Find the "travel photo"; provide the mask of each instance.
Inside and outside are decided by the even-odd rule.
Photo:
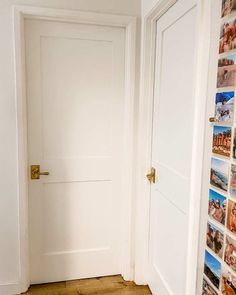
[[[234,108],[234,99],[235,93],[234,91],[230,91],[228,92],[222,92],[216,93],[215,102],[215,116],[216,122],[222,122],[230,124],[233,122]]]
[[[210,189],[209,192],[209,200],[208,211],[209,217],[222,224],[225,225],[226,209],[226,197]]]
[[[228,201],[227,214],[227,227],[232,233],[236,234],[236,203],[233,201],[229,199]]]
[[[228,270],[229,269],[224,268],[222,269],[221,280],[221,291],[223,295],[236,295],[236,279],[235,275],[231,274],[233,273]]]
[[[232,87],[236,85],[236,54],[223,58],[219,59],[218,62],[217,82],[217,88],[230,87]]]
[[[203,279],[203,282],[202,295],[218,295],[218,294],[213,288],[207,281],[204,277]]]
[[[236,49],[236,18],[235,18],[231,20],[226,20],[221,26],[220,35],[219,48],[219,52],[220,54],[226,52],[228,52],[234,49]]]
[[[228,162],[222,160],[217,158],[212,158],[211,162],[211,166],[210,181],[211,185],[224,191],[228,191],[228,182],[229,166]]]
[[[236,164],[231,164],[230,182],[230,193],[231,197],[236,198]]]
[[[212,152],[219,155],[227,157],[230,157],[231,145],[231,127],[218,126],[214,126],[213,129],[213,135]]]
[[[236,240],[231,237],[228,235],[226,235],[225,249],[224,252],[224,260],[233,271],[236,271]]]
[[[224,235],[222,230],[219,229],[212,224],[213,223],[208,222],[207,226],[206,243],[209,248],[218,256],[222,259],[223,253]]]
[[[221,16],[222,17],[228,16],[229,15],[235,12],[236,10],[236,0],[222,0]]]
[[[204,271],[205,274],[216,288],[219,289],[220,280],[221,266],[220,262],[212,255],[207,251],[205,251]]]

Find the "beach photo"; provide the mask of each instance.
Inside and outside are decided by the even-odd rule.
[[[225,161],[221,160],[217,158],[212,158],[211,163],[211,168],[210,181],[211,185],[222,190],[227,191],[228,189],[228,182],[229,164]]]
[[[212,286],[210,286],[210,285],[206,280],[204,277],[203,282],[202,295],[218,295],[216,291],[214,290]]]
[[[223,295],[236,295],[236,277],[229,271],[225,268],[222,269],[221,280],[221,291]]]
[[[210,189],[209,192],[209,202],[208,211],[209,217],[222,224],[225,225],[226,209],[226,203],[227,205],[226,197],[222,196],[222,195]]]
[[[233,271],[236,271],[236,240],[227,235],[226,238],[225,251],[224,256],[224,260],[229,266]]]
[[[206,243],[209,248],[218,256],[222,259],[223,253],[224,235],[222,230],[219,229],[212,224],[213,223],[208,222],[207,226]]]
[[[236,18],[235,18],[230,21],[228,20],[224,22],[221,26],[220,35],[219,48],[219,52],[220,54],[226,52],[228,52],[234,49],[236,49]]]
[[[222,0],[222,6],[221,13],[221,17],[224,17],[231,14],[236,11],[236,0]]]
[[[212,283],[217,289],[219,289],[220,277],[221,270],[221,266],[220,262],[207,251],[205,251],[204,271],[205,274]]]
[[[224,156],[229,158],[230,157],[231,145],[231,127],[218,126],[214,126],[213,129],[213,135],[212,152],[219,155]]]
[[[236,198],[236,164],[231,164],[230,182],[230,193],[231,197]]]
[[[223,58],[218,60],[218,64],[217,81],[217,88],[230,87],[232,87],[236,85],[236,54]]]
[[[230,91],[228,92],[222,92],[216,93],[215,102],[215,116],[216,122],[222,122],[230,124],[233,122],[234,108],[234,99],[235,93],[234,91]]]
[[[228,201],[227,214],[227,227],[231,232],[235,234],[236,232],[236,203],[233,201],[229,199]]]

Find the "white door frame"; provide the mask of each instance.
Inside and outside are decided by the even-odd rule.
[[[127,16],[84,12],[73,10],[56,9],[25,6],[13,6],[14,32],[15,68],[17,115],[18,141],[18,188],[19,210],[19,232],[20,254],[20,290],[23,291],[27,289],[29,285],[29,249],[28,245],[29,241],[28,234],[28,172],[27,149],[27,122],[26,99],[25,63],[24,32],[24,23],[25,19],[37,19],[55,21],[61,21],[71,23],[77,23],[112,26],[124,28],[126,36],[125,61],[125,130],[124,134],[125,148],[126,153],[124,161],[125,165],[122,177],[123,181],[122,193],[125,198],[122,211],[122,218],[123,222],[122,229],[123,236],[122,263],[122,268],[121,273],[125,280],[133,280],[133,252],[131,235],[133,230],[132,212],[133,208],[133,175],[134,171],[133,167],[134,131],[135,87],[135,83],[136,21],[136,17]]]
[[[136,181],[137,190],[135,228],[135,243],[136,247],[135,256],[135,281],[140,284],[144,284],[148,282],[149,235],[150,217],[150,196],[151,192],[150,185],[145,176],[151,167],[152,133],[153,109],[155,53],[156,47],[155,41],[156,29],[156,21],[172,6],[179,0],[160,0],[156,6],[144,17],[142,28],[141,73],[139,112],[138,141],[138,159]],[[186,295],[195,294],[196,284],[198,255],[199,221],[201,194],[202,172],[204,144],[204,133],[207,91],[208,64],[209,60],[210,38],[210,0],[197,0],[198,15],[197,28],[197,46],[195,78],[196,82],[195,87],[195,93],[194,110],[195,108],[194,120],[193,139],[194,137],[191,172],[190,195],[188,237],[188,246],[186,250],[187,277],[186,284]]]

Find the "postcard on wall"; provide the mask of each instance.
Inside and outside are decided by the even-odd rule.
[[[221,280],[221,291],[223,295],[235,295],[236,293],[236,279],[235,275],[231,274],[233,273],[229,271],[225,268],[222,269]]]
[[[211,163],[211,169],[210,182],[212,186],[216,186],[215,187],[225,191],[228,191],[228,180],[229,166],[228,162],[221,160],[217,158],[212,158]]]
[[[224,17],[233,13],[236,11],[236,0],[222,0],[222,4],[221,17]]]
[[[214,226],[212,223],[208,222],[207,226],[206,243],[209,248],[218,256],[221,258],[222,258],[223,254],[223,250],[224,236],[223,231]]]
[[[236,18],[233,18],[235,19],[225,21],[221,26],[220,35],[219,48],[219,52],[220,54],[226,52],[228,52],[234,49],[236,49]]]
[[[213,131],[213,135],[212,152],[219,155],[227,157],[230,157],[231,145],[231,127],[218,126],[214,126]]]
[[[226,197],[225,197],[218,193],[210,189],[209,192],[209,200],[208,211],[209,217],[222,224],[225,225],[226,209]]]
[[[236,164],[231,164],[231,169],[230,184],[230,193],[231,197],[236,198]]]
[[[215,105],[215,118],[217,122],[222,122],[230,124],[233,122],[234,108],[234,100],[235,92],[233,91],[229,91],[231,92],[221,92],[216,94]]]
[[[236,158],[236,128],[234,128],[233,143],[233,154],[232,155],[235,160]]]
[[[217,88],[230,87],[232,87],[236,85],[236,54],[223,58],[218,60],[218,64],[217,81]]]
[[[202,295],[218,295],[218,294],[208,282],[207,282],[205,278],[203,278],[203,284]]]
[[[219,289],[220,280],[221,266],[220,262],[212,255],[207,251],[205,251],[204,271],[205,274],[216,288]]]
[[[236,271],[236,240],[232,239],[231,237],[227,235],[226,238],[225,250],[224,255],[224,260],[229,266],[232,270]]]
[[[227,216],[227,227],[232,233],[236,234],[236,203],[233,201],[229,199],[228,201]]]

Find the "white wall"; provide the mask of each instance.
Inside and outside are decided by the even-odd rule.
[[[0,43],[0,134],[1,141],[0,148],[0,295],[12,294],[19,288],[18,284],[20,280],[19,231],[19,217],[17,173],[17,136],[16,113],[16,108],[14,84],[14,63],[13,40],[13,28],[12,5],[27,5],[80,10],[107,13],[122,14],[136,16],[140,16],[140,0],[45,0],[0,0],[0,34],[1,38]],[[10,289],[12,290],[9,294]]]

